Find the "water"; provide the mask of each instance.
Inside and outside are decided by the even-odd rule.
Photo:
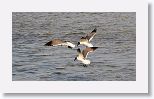
[[[15,81],[135,81],[136,79],[136,12],[113,12],[91,13],[72,13],[74,12],[69,13],[63,12],[59,13],[55,12],[36,12],[12,12],[12,44],[13,48],[12,53],[12,80]],[[73,62],[77,52],[74,50],[72,50],[65,47],[57,46],[59,47],[44,46],[44,44],[54,38],[60,38],[65,40],[69,40],[76,44],[82,36],[91,31],[96,27],[97,29],[97,33],[91,42],[95,46],[100,46],[101,48],[97,49],[95,52],[88,55],[88,59],[91,60],[91,64],[84,68],[82,63],[78,61]],[[85,46],[78,46],[83,49]]]

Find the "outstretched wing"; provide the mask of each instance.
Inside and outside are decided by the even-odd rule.
[[[55,46],[62,45],[64,42],[65,44],[65,42],[59,39],[54,39],[50,41],[45,44],[45,46]]]
[[[71,41],[67,41],[64,43],[63,44],[69,47],[74,48],[75,46],[76,45],[70,42]]]
[[[82,51],[82,53],[84,58],[87,58],[87,56],[89,53],[90,52],[96,51],[95,50],[99,47],[88,47],[86,48]]]
[[[50,41],[46,43],[45,46],[52,46],[52,41]]]
[[[95,36],[97,29],[95,28],[92,32],[87,34],[86,39],[87,37],[88,41],[91,41],[94,36]]]

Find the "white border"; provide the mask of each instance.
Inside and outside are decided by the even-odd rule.
[[[11,0],[3,0],[0,5],[1,16],[0,21],[1,31],[0,42],[2,49],[1,47],[0,56],[1,54],[0,76],[1,82],[0,82],[2,86],[0,88],[1,92],[6,93],[148,93],[148,7],[147,3],[140,0]],[[77,12],[136,12],[136,68],[136,81],[12,81],[12,25],[11,27],[12,19],[12,12],[19,12],[17,11],[22,12]]]

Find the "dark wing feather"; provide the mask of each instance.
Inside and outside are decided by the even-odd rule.
[[[89,52],[91,52],[95,51],[98,47],[88,47],[86,48],[82,51],[82,53],[84,58],[86,58]]]
[[[52,46],[52,41],[50,41],[46,43],[45,46]]]
[[[96,32],[95,33],[93,32],[94,33],[90,33],[85,37],[89,40],[87,41],[91,41],[94,36],[95,36]]]
[[[95,28],[92,32],[87,34],[86,39],[87,37],[88,41],[91,41],[94,36],[95,36],[97,29]]]
[[[90,33],[95,32],[98,30],[96,28]]]
[[[82,53],[84,58],[86,58],[89,52],[85,50],[83,50]]]
[[[45,44],[45,46],[52,46],[65,43],[65,42],[59,39],[54,39],[50,41]]]

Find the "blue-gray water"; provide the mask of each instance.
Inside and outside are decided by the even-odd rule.
[[[64,13],[60,13],[34,12],[12,12],[12,44],[13,48],[12,53],[12,80],[15,81],[135,81],[136,79],[136,12],[114,12],[92,13]],[[65,40],[69,40],[76,44],[82,36],[91,31],[96,27],[97,29],[97,33],[91,42],[94,46],[98,46],[103,47],[98,49],[94,52],[88,55],[88,59],[91,60],[91,64],[86,67],[83,67],[81,62],[77,61],[74,62],[74,59],[77,54],[76,50],[72,50],[65,47],[57,46],[59,47],[44,46],[44,44],[54,38],[60,38]],[[84,48],[84,46],[79,46],[80,48]]]

